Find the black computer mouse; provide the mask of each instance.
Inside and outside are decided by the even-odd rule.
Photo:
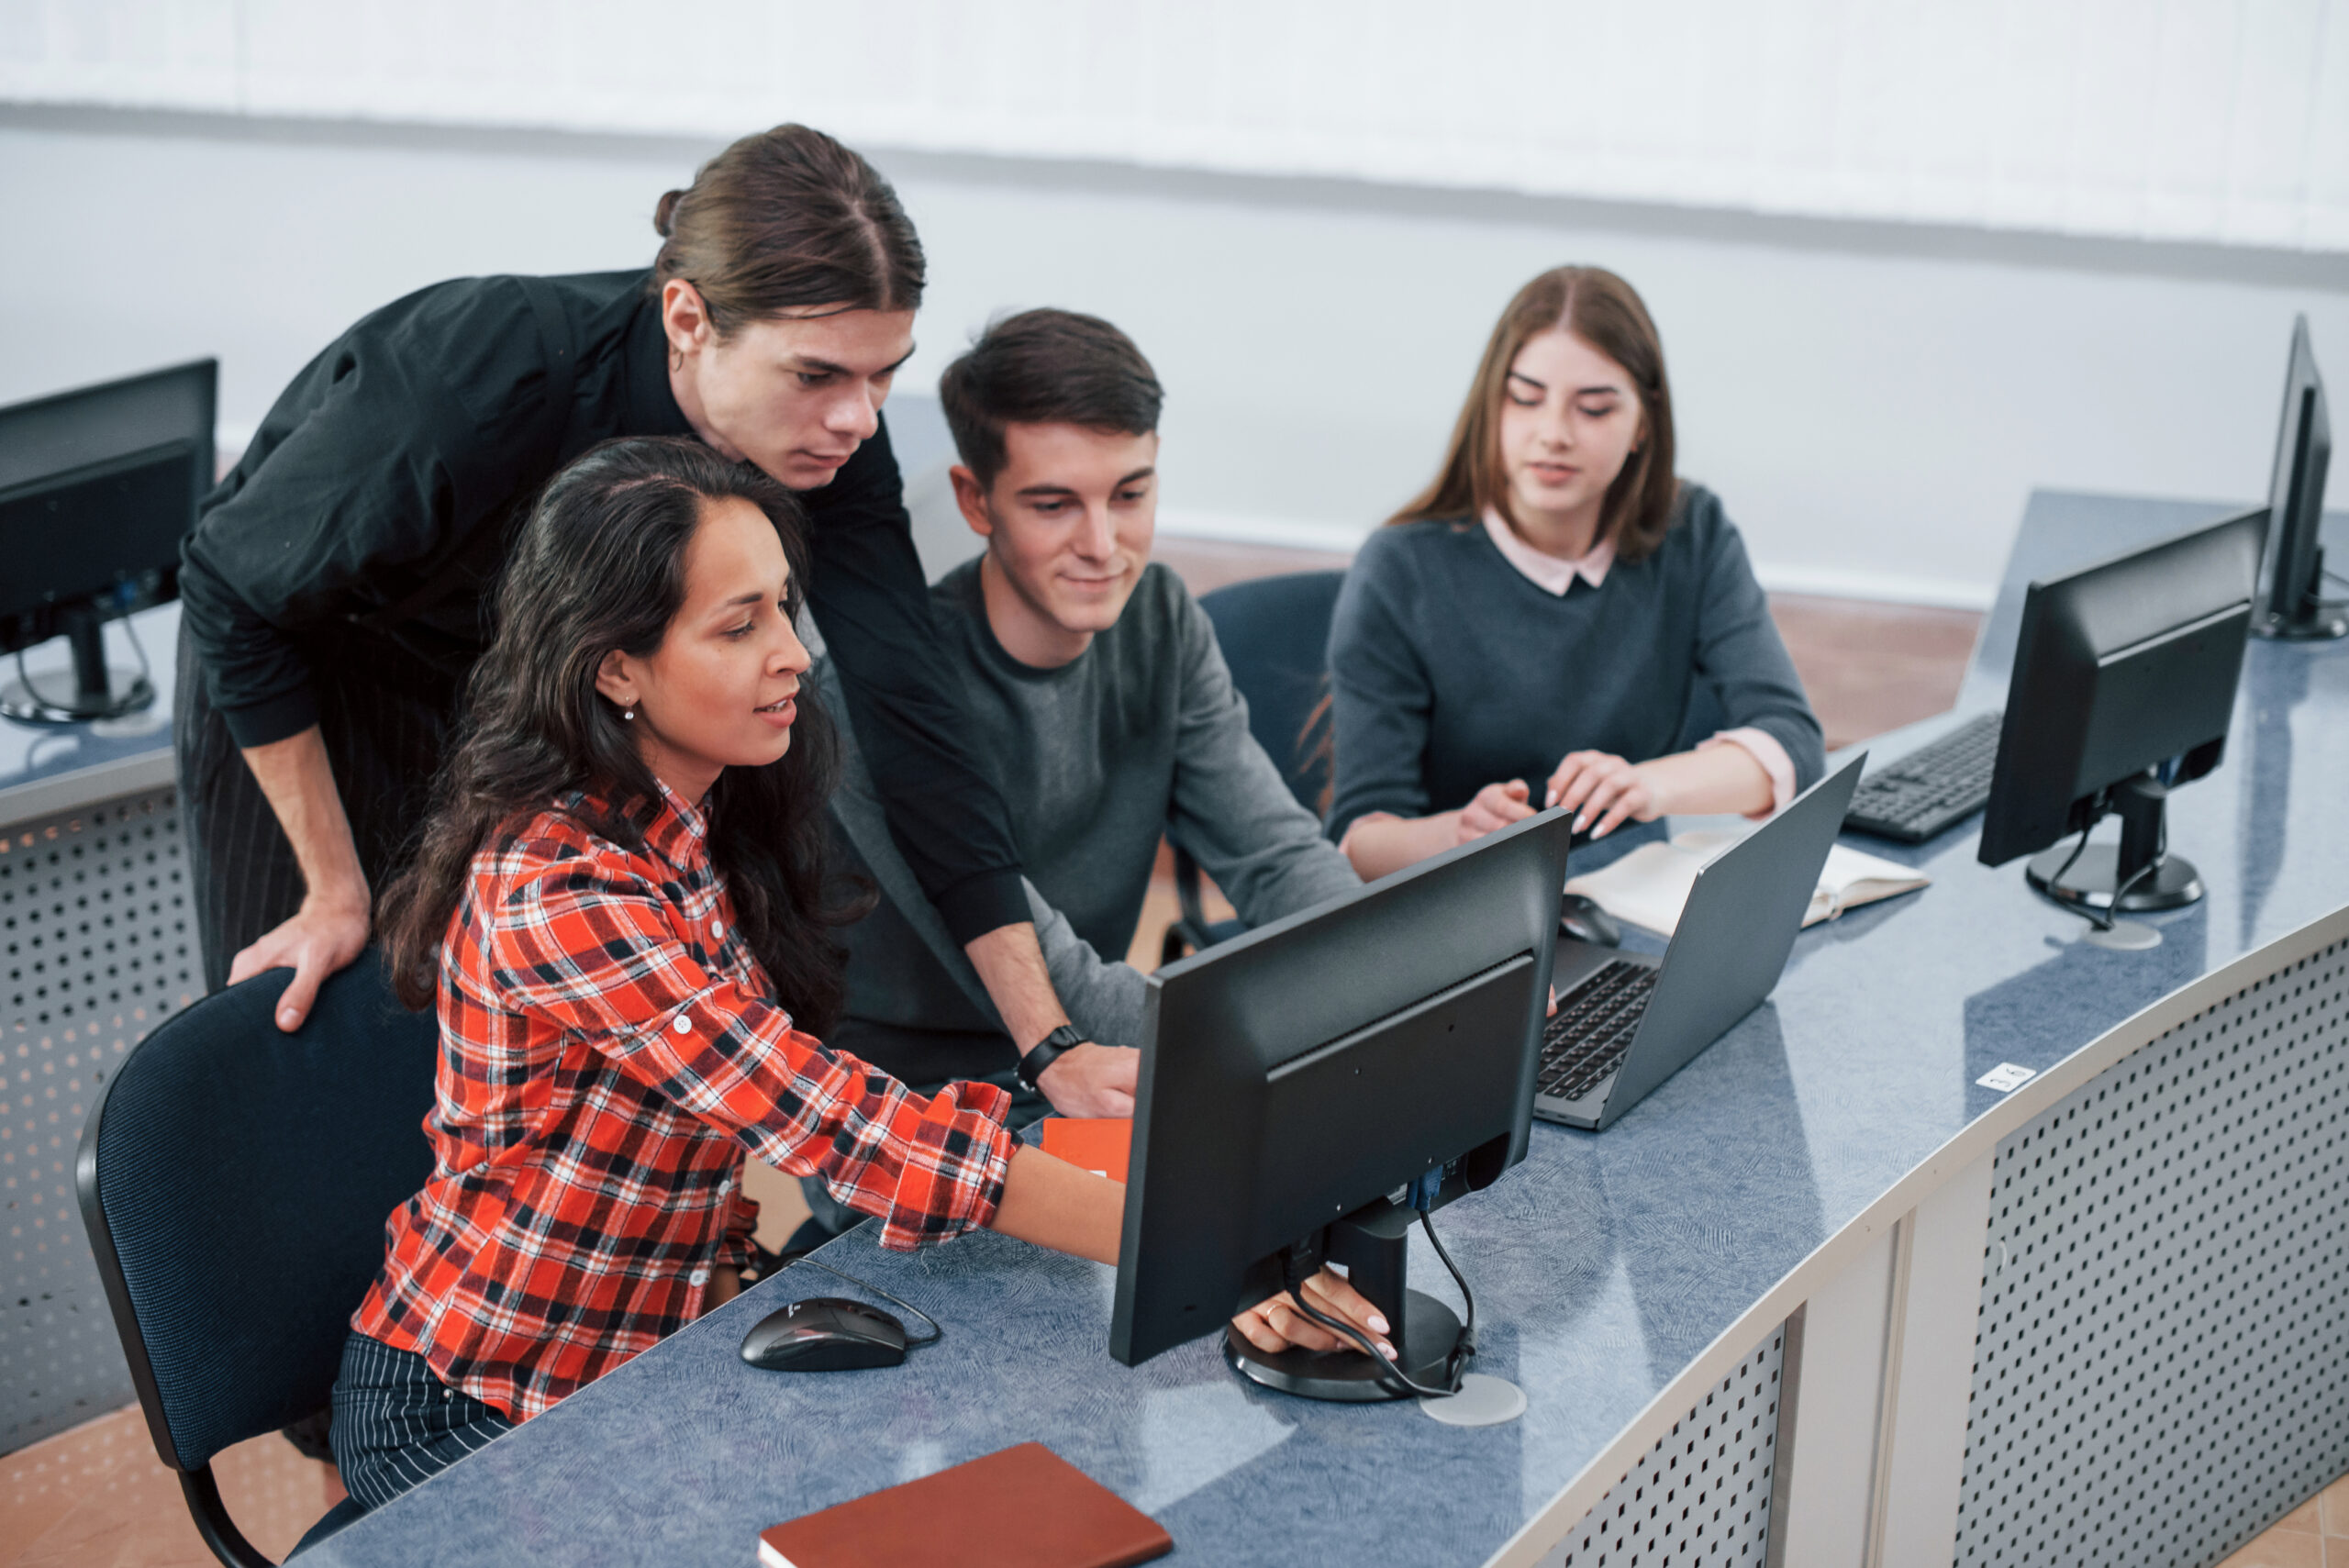
[[[1597,902],[1584,895],[1568,893],[1561,897],[1561,930],[1564,935],[1590,945],[1609,948],[1620,947],[1622,935],[1620,927]]]
[[[907,1344],[904,1324],[890,1313],[860,1301],[835,1297],[815,1297],[798,1300],[760,1320],[745,1337],[740,1351],[744,1362],[762,1369],[790,1371],[834,1371],[897,1365],[904,1362]]]

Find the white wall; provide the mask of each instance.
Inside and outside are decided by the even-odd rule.
[[[1565,259],[1610,264],[1642,288],[1664,329],[1675,384],[1686,472],[1719,488],[1774,584],[1954,602],[1986,601],[2030,487],[2052,485],[2216,498],[2253,497],[2264,490],[2291,314],[2310,313],[2320,358],[2349,376],[2349,259],[2299,250],[2001,235],[1953,227],[1813,220],[1345,182],[1139,170],[1103,163],[946,155],[867,148],[897,182],[930,249],[933,282],[907,385],[924,386],[973,328],[999,309],[1048,303],[1095,310],[1123,324],[1154,360],[1171,393],[1166,426],[1169,524],[1279,540],[1344,541],[1381,517],[1428,474],[1493,315],[1525,276]],[[0,119],[0,400],[207,352],[223,358],[223,423],[250,428],[290,373],[353,316],[411,287],[466,272],[579,270],[643,264],[651,252],[651,206],[717,139],[576,137],[18,106]]]
[[[826,125],[854,143],[1286,175],[1306,174],[1757,211],[2349,250],[2349,0],[698,0],[688,10],[615,0],[10,0],[0,7],[0,99],[273,115],[725,136],[785,117]]]

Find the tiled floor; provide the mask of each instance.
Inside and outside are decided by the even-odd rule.
[[[2349,1568],[2349,1476],[2334,1483],[2220,1564],[2218,1568]]]
[[[102,1418],[0,1459],[0,1568],[207,1568],[216,1562],[188,1515],[175,1479],[158,1461],[143,1418],[135,1406]],[[260,1551],[280,1561],[315,1520],[344,1495],[331,1466],[305,1459],[274,1433],[229,1449],[213,1464],[230,1517]]]

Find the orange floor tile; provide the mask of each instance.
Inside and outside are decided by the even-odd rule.
[[[2219,1568],[2349,1568],[2349,1476],[2333,1483],[2223,1562]]]
[[[216,1562],[187,1514],[176,1479],[158,1460],[140,1412],[134,1407],[112,1413],[0,1459],[0,1568],[205,1568]],[[229,1449],[216,1459],[214,1468],[231,1518],[262,1553],[280,1561],[310,1526],[345,1494],[331,1466],[305,1459],[274,1433]]]

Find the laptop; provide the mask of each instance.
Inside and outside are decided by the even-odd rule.
[[[1587,944],[1561,934],[1552,980],[1559,1007],[1544,1027],[1534,1106],[1536,1118],[1593,1130],[1606,1128],[1710,1045],[1769,995],[1782,972],[1831,850],[1841,828],[1866,758],[1862,752],[1805,792],[1753,833],[1728,849],[1698,873],[1663,960]]]

